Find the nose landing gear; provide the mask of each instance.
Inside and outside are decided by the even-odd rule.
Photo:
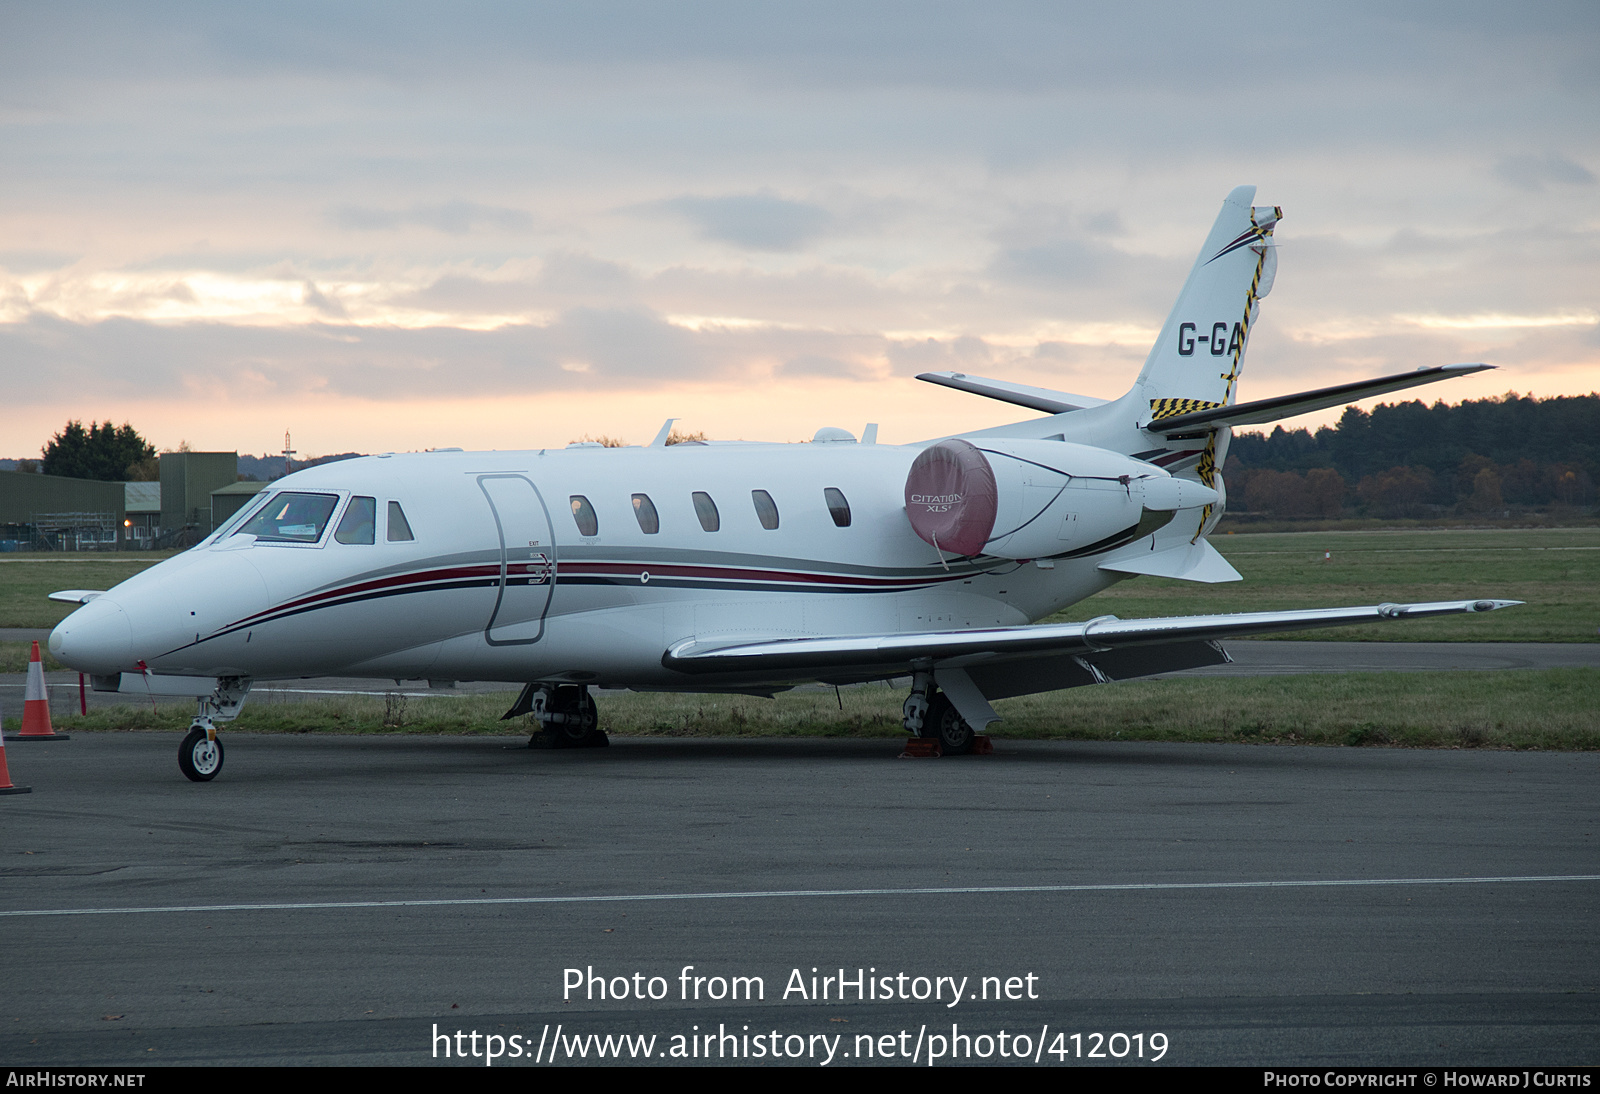
[[[219,773],[223,765],[224,751],[214,723],[236,719],[250,689],[250,680],[230,677],[217,679],[215,690],[208,696],[198,697],[198,710],[189,730],[179,747],[178,760],[180,771],[191,781],[211,781]]]

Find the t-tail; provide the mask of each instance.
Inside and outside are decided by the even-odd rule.
[[[1260,300],[1270,293],[1277,265],[1273,229],[1283,214],[1279,207],[1252,207],[1256,187],[1240,186],[1229,194],[1136,382],[1149,406],[1147,421],[1233,404],[1248,342],[1258,314]]]
[[[1051,416],[967,433],[966,437],[1028,437],[1069,441],[1118,451],[1214,489],[1218,497],[1183,534],[1192,544],[1214,528],[1227,501],[1220,471],[1233,427],[1260,425],[1490,368],[1484,363],[1422,366],[1413,371],[1244,402],[1238,400],[1238,386],[1250,337],[1258,318],[1260,301],[1270,293],[1278,266],[1273,232],[1283,213],[1279,207],[1252,205],[1256,187],[1240,186],[1228,194],[1137,380],[1124,396],[1111,401],[961,373],[923,373],[919,379],[1044,412]]]
[[[1271,233],[1283,214],[1280,207],[1253,207],[1255,186],[1239,186],[1229,194],[1137,379],[1135,409],[1146,426],[1166,419],[1234,404],[1249,338],[1259,314],[1260,300],[1271,291],[1278,261]],[[1211,429],[1191,473],[1206,487],[1223,490],[1219,469],[1226,455],[1226,437]],[[1193,532],[1196,540],[1221,517],[1221,506],[1206,506]]]

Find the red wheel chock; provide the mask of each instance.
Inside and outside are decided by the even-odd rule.
[[[906,740],[905,749],[898,758],[938,758],[943,756],[942,748],[937,738],[911,737]],[[992,740],[988,735],[980,734],[974,736],[973,744],[969,754],[974,755],[991,755],[995,752]]]

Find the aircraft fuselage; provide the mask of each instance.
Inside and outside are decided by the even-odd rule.
[[[415,679],[589,682],[617,686],[672,686],[686,679],[661,665],[663,651],[678,641],[912,632],[1017,625],[1041,618],[1115,583],[1122,576],[1097,569],[1098,556],[1045,561],[956,557],[929,547],[908,523],[904,490],[908,468],[924,446],[834,444],[724,445],[389,455],[319,465],[278,481],[234,522],[195,548],[153,567],[78,609],[51,639],[56,656],[97,675],[146,669],[159,674],[265,679],[317,675]],[[292,493],[332,499],[326,518],[308,541],[276,541],[242,532],[250,517]],[[1122,523],[1127,493],[1114,483],[1081,494],[1073,508],[1107,506],[1109,526]],[[1148,464],[1098,450],[1088,457],[1099,471],[1153,472]],[[363,504],[373,526],[354,537],[335,531]],[[397,505],[410,540],[388,526]]]

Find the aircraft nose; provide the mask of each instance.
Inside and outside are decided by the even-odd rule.
[[[132,651],[132,628],[128,617],[117,603],[102,595],[73,612],[52,631],[48,643],[51,654],[60,662],[75,670],[95,675],[108,675],[137,668]]]

